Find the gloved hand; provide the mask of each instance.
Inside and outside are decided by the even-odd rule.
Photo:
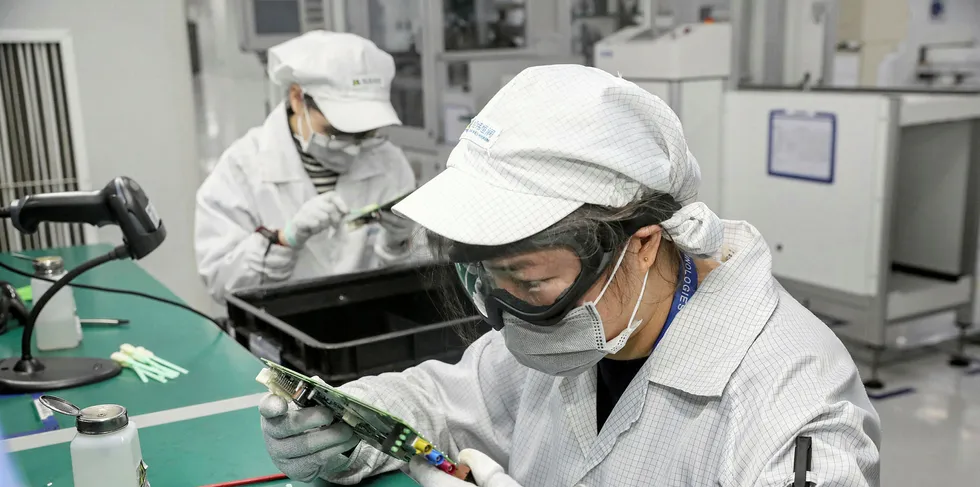
[[[349,211],[346,204],[335,191],[329,191],[304,203],[293,219],[288,222],[283,230],[284,241],[292,248],[298,248],[303,246],[309,238],[330,228],[336,228],[340,226],[344,217]]]
[[[260,403],[259,410],[262,417],[261,424],[267,449],[274,463],[281,471],[292,479],[303,482],[310,482],[317,478],[341,471],[348,467],[350,460],[342,454],[357,446],[359,440],[347,424],[339,422],[335,423],[333,414],[324,407],[313,407],[297,409],[281,397],[269,393]]]
[[[255,250],[246,255],[246,264],[255,272],[264,275],[269,281],[283,281],[288,280],[294,269],[297,257],[296,250],[278,245],[269,246],[268,240],[256,233],[251,238],[256,239]]]
[[[380,225],[385,230],[383,246],[387,251],[397,250],[407,242],[411,237],[416,225],[414,221],[398,216],[391,212],[385,211],[380,212]]]
[[[465,449],[459,453],[458,463],[469,467],[478,487],[521,487],[519,483],[505,473],[504,468],[482,452],[471,449]],[[416,455],[409,464],[409,474],[421,487],[472,487],[473,484],[466,482],[444,472],[428,463],[422,455]]]
[[[389,211],[382,211],[380,214],[380,224],[388,233],[402,241],[410,238],[416,226],[415,222],[409,219],[401,217]]]

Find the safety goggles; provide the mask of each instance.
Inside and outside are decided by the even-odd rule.
[[[598,243],[579,236],[537,247],[531,242],[522,249],[520,244],[515,246],[518,250],[503,254],[491,247],[457,245],[449,250],[450,259],[456,262],[458,276],[480,313],[493,328],[499,330],[504,327],[504,313],[534,325],[547,327],[556,325],[580,302],[583,297],[611,266],[624,242],[616,242],[611,235],[600,235]],[[640,217],[620,223],[624,235],[630,236],[644,226],[658,223],[647,218]]]
[[[341,151],[353,147],[358,147],[363,150],[369,150],[377,147],[387,141],[387,137],[379,133],[375,130],[359,133],[346,133],[331,129],[324,135],[328,138],[327,147],[332,150]]]

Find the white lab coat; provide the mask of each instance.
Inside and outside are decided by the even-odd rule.
[[[198,191],[195,221],[195,248],[199,272],[213,297],[220,301],[233,290],[272,282],[248,266],[248,259],[261,259],[269,242],[254,232],[259,225],[275,230],[282,229],[303,204],[317,195],[314,185],[302,166],[288,123],[284,104],[280,104],[268,117],[262,126],[252,129],[228,148]],[[349,273],[373,269],[408,255],[387,255],[382,248],[381,228],[375,223],[353,231],[325,232],[311,238],[299,252],[290,280]],[[338,179],[336,191],[352,211],[376,203],[384,203],[415,188],[414,174],[402,151],[389,142],[362,154],[349,171]]]
[[[456,366],[430,361],[402,372],[364,378],[342,386],[343,390],[376,403],[406,420],[452,457],[465,447],[483,451],[502,465],[524,487],[567,486],[792,486],[794,438],[803,434],[813,439],[812,479],[819,486],[878,486],[880,421],[868,398],[851,357],[832,331],[782,289],[772,276],[770,250],[756,230],[745,222],[726,222],[725,241],[733,256],[707,277],[619,400],[600,433],[596,430],[596,368],[573,378],[556,378],[522,366],[509,353],[500,334],[492,330],[471,345]],[[350,471],[330,480],[349,484],[373,473],[400,468],[399,463],[362,444],[353,452]]]

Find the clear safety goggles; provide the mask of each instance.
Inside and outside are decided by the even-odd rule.
[[[557,246],[508,256],[456,264],[459,277],[478,310],[492,327],[498,330],[503,328],[503,314],[507,313],[521,320],[540,326],[554,326],[575,306],[609,267],[615,257],[615,249],[611,247],[588,253],[582,252],[582,247],[570,246]]]
[[[504,313],[531,324],[545,327],[557,325],[574,307],[578,306],[583,297],[614,263],[626,242],[640,228],[661,223],[655,215],[641,213],[627,220],[607,223],[603,230],[555,238],[547,235],[548,230],[517,244],[507,246],[509,252],[504,252],[498,247],[457,244],[449,249],[449,259],[455,263],[460,280],[480,313],[493,328],[499,330],[504,326]],[[609,232],[610,228],[619,228],[617,232]]]
[[[333,131],[329,133],[323,134],[327,139],[327,148],[331,150],[340,151],[356,147],[362,150],[369,150],[378,147],[388,140],[386,136],[375,131],[359,133],[348,133]]]

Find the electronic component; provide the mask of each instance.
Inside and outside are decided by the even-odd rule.
[[[460,468],[414,429],[402,420],[386,412],[369,405],[330,386],[312,379],[273,362],[263,359],[266,366],[255,379],[267,387],[271,392],[302,407],[308,407],[317,405],[325,407],[333,412],[335,417],[351,426],[354,432],[361,440],[389,456],[407,462],[417,455],[423,455],[428,462],[447,473],[464,478],[468,472],[468,468]]]
[[[393,206],[409,195],[411,193],[407,193],[390,200],[383,204],[372,204],[357,210],[352,211],[344,218],[349,230],[353,230],[368,224],[380,221],[382,212],[390,212]]]

